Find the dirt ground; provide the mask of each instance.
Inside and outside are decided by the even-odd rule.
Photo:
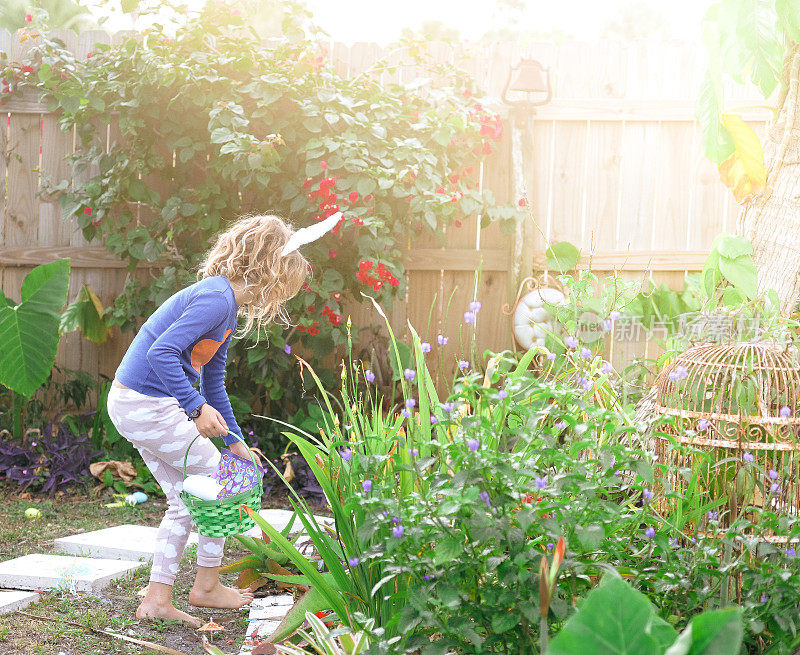
[[[201,633],[180,623],[168,621],[140,621],[134,617],[138,599],[137,593],[147,585],[149,566],[136,571],[132,578],[118,581],[95,595],[71,595],[67,592],[44,592],[39,603],[24,610],[49,620],[37,620],[14,613],[0,616],[0,655],[93,655],[141,653],[155,651],[70,625],[66,621],[150,641],[190,655],[203,652]],[[59,496],[52,500],[45,497],[20,497],[12,487],[0,484],[0,561],[36,552],[52,553],[54,538],[126,523],[158,525],[166,507],[164,499],[155,499],[137,507],[105,508],[110,498],[94,498],[91,494]],[[180,609],[200,616],[202,621],[212,619],[226,629],[212,640],[225,653],[237,653],[245,637],[248,625],[247,610],[204,610],[189,606],[187,599],[196,568],[195,548],[187,548],[174,589],[175,604]],[[233,539],[228,539],[223,565],[237,560],[247,552]],[[264,499],[263,507],[287,508],[286,496],[278,495]],[[28,507],[36,507],[42,512],[41,518],[31,521],[23,514]],[[276,586],[271,585],[258,590],[258,596],[282,593]],[[223,583],[233,585],[236,575],[223,576]]]

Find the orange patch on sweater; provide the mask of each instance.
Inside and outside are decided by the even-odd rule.
[[[224,341],[230,335],[231,331],[230,329],[226,331],[222,342],[211,339],[205,339],[198,341],[192,349],[190,356],[191,365],[199,373],[202,366],[206,364],[210,361]]]

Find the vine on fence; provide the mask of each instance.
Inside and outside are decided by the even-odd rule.
[[[51,181],[47,192],[58,192],[65,219],[76,216],[86,238],[99,241],[133,268],[141,261],[164,263],[160,275],[146,283],[132,275],[104,318],[127,331],[180,286],[191,282],[201,254],[227,222],[244,213],[278,213],[301,227],[342,209],[346,217],[332,236],[306,248],[314,276],[288,309],[297,326],[285,332],[273,325],[258,348],[245,349],[241,342],[232,348],[233,384],[248,402],[258,400],[252,389],[266,389],[258,410],[269,411],[269,400],[296,401],[299,388],[287,353],[298,341],[318,360],[344,341],[343,303],[366,292],[388,306],[407,291],[400,246],[412,236],[427,232],[441,240],[443,226],[459,227],[463,218],[479,212],[484,222],[499,220],[512,227],[520,209],[497,203],[490,191],[479,189],[477,173],[480,160],[490,154],[503,131],[500,119],[476,101],[476,85],[462,70],[432,61],[424,42],[410,43],[415,64],[445,83],[433,85],[423,76],[405,85],[379,83],[380,73],[391,68],[384,60],[350,80],[337,74],[304,11],[288,3],[282,26],[286,38],[266,46],[247,29],[247,17],[211,3],[200,15],[190,18],[174,37],[156,29],[112,46],[99,44],[85,59],[79,59],[42,29],[25,33],[36,41],[25,61],[8,63],[1,72],[4,97],[35,88],[52,111],[61,112],[64,130],[76,126],[82,149],[72,159],[74,179]],[[97,125],[112,124],[111,147],[95,137]]]

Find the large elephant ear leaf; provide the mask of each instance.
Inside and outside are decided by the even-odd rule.
[[[4,302],[0,304],[0,383],[16,392],[29,397],[45,382],[53,366],[59,339],[60,310],[66,302],[70,271],[69,260],[61,260],[49,264],[41,265],[28,274],[22,284],[20,304],[15,306]]]
[[[70,275],[70,259],[61,259],[54,262],[38,266],[27,275],[22,284],[21,291],[21,304],[29,304],[38,311],[59,320],[61,310],[67,301]]]

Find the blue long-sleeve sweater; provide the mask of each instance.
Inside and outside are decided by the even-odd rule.
[[[232,288],[227,278],[219,276],[205,278],[179,291],[165,301],[146,321],[132,342],[116,372],[116,378],[124,385],[145,395],[161,397],[173,396],[187,413],[207,403],[221,414],[230,430],[241,436],[242,432],[235,420],[224,383],[226,357],[231,334],[236,329],[238,308]],[[226,434],[222,439],[227,445],[237,440]],[[200,392],[192,386],[200,377]]]

